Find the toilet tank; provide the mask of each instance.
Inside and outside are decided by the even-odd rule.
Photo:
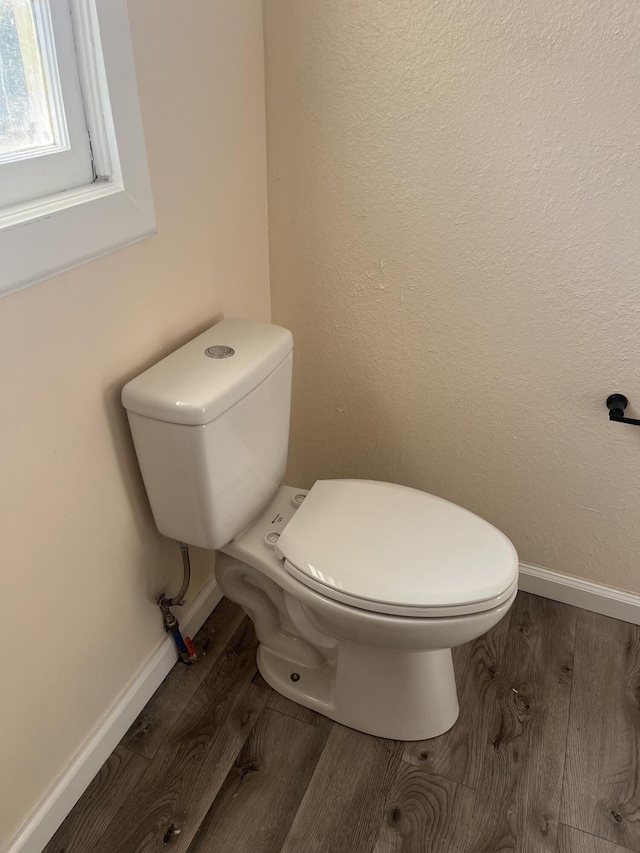
[[[228,543],[251,522],[278,489],[286,468],[289,430],[293,343],[290,331],[271,324],[229,318],[206,331],[125,385],[121,398],[127,412],[140,468],[158,530],[169,538],[214,550]]]

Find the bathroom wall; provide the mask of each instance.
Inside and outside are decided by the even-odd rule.
[[[524,561],[640,593],[640,428],[608,423],[604,400],[615,389],[631,397],[631,415],[640,416],[640,107],[640,10],[627,0],[397,0],[265,0],[272,318],[293,330],[296,343],[292,458],[288,481],[306,487],[319,477],[381,478],[429,490],[485,516],[512,537]]]
[[[179,550],[156,532],[141,483],[119,394],[123,382],[226,314],[268,320],[269,310],[262,11],[259,0],[188,0],[128,0],[133,42],[158,223],[158,235],[0,300],[0,456],[0,530],[2,574],[2,654],[0,850],[74,756],[164,637],[154,597],[166,585],[175,592],[182,577]],[[197,552],[191,599],[212,572],[212,555]]]

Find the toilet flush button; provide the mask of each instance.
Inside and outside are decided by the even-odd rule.
[[[206,356],[215,359],[223,359],[232,357],[235,353],[235,351],[232,347],[221,345],[207,347],[204,352]]]
[[[267,548],[274,550],[280,536],[280,534],[276,532],[271,532],[266,534],[264,538],[264,542]]]

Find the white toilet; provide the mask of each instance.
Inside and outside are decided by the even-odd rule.
[[[502,533],[470,512],[434,496],[400,485],[364,480],[322,480],[307,491],[281,485],[287,460],[293,341],[289,331],[271,324],[225,319],[127,384],[122,395],[157,529],[168,537],[204,548],[219,549],[215,576],[224,595],[241,605],[254,622],[259,643],[258,666],[267,683],[290,699],[355,729],[386,738],[417,741],[442,734],[455,723],[459,710],[450,648],[477,638],[503,619],[516,597],[518,564],[514,547]]]

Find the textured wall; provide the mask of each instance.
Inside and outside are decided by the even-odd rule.
[[[603,399],[613,390],[626,391],[640,416],[640,108],[640,11],[630,0],[397,0],[265,0],[272,317],[295,332],[296,368],[290,482],[307,485],[320,476],[355,476],[393,480],[434,492],[483,515],[510,535],[525,561],[640,592],[640,429],[608,423]]]
[[[224,315],[269,319],[263,42],[260,0],[188,0],[129,0],[135,60],[159,227],[159,235],[0,300],[0,530],[2,575],[2,701],[0,705],[0,849],[82,745],[164,637],[154,597],[167,583],[175,593],[182,575],[178,547],[157,534],[143,490],[119,393],[129,378]],[[212,554],[196,552],[191,599],[212,570]]]

